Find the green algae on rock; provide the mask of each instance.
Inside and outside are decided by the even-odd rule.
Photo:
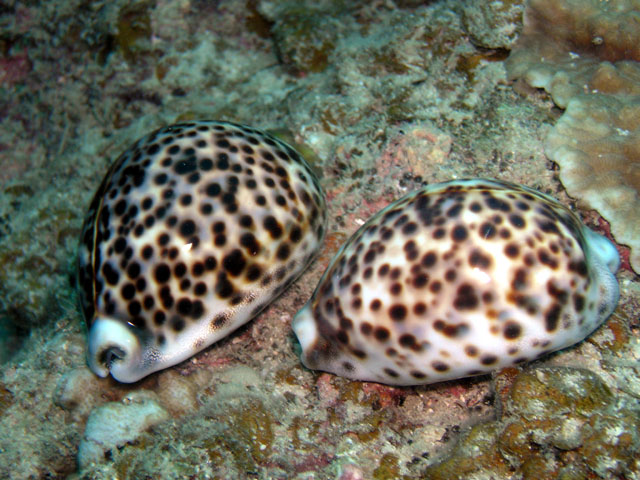
[[[638,460],[640,453],[640,412],[637,404],[618,401],[611,391],[597,375],[586,369],[564,367],[547,367],[519,373],[501,396],[502,415],[498,422],[480,424],[473,427],[446,459],[427,468],[423,473],[426,478],[439,479],[485,476],[500,478],[516,475],[529,478],[634,478],[640,471]]]

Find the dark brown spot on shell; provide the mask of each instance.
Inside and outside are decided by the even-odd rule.
[[[399,295],[402,291],[402,286],[400,283],[396,282],[397,283],[392,284],[390,288],[390,293],[395,296]]]
[[[413,307],[413,313],[416,315],[422,315],[426,312],[427,308],[425,303],[421,302],[417,302]]]
[[[444,335],[450,338],[457,338],[465,336],[469,330],[469,327],[467,323],[453,324],[447,323],[442,320],[438,320],[434,322],[434,329],[440,332]]]
[[[483,253],[480,249],[474,249],[469,256],[469,262],[470,266],[479,268],[486,269],[490,267],[492,263],[491,257],[487,254]]]
[[[516,213],[512,213],[508,218],[510,223],[515,227],[519,229],[525,228],[526,227],[526,223],[523,217]]]
[[[514,243],[509,243],[511,244],[506,245],[504,249],[504,252],[506,256],[512,259],[516,259],[519,255],[520,249],[518,245]]]
[[[468,237],[468,232],[465,226],[461,225],[456,225],[453,229],[451,233],[451,237],[453,241],[457,242],[461,242],[467,239]]]
[[[238,249],[233,249],[228,255],[223,258],[222,263],[223,267],[229,274],[233,276],[237,276],[241,274],[244,269],[246,265],[246,260],[242,252]]]
[[[578,312],[582,312],[585,306],[585,297],[580,294],[576,293],[573,295],[574,307],[577,313]]]
[[[506,339],[513,340],[519,338],[522,332],[521,325],[516,322],[512,321],[508,321],[505,325],[503,329],[503,334]]]
[[[515,273],[511,285],[513,289],[517,291],[521,291],[526,289],[528,285],[528,274],[526,268],[518,268]]]
[[[407,314],[407,309],[405,305],[399,304],[395,304],[390,307],[388,311],[389,317],[394,321],[402,321],[406,318]]]
[[[498,361],[498,357],[494,355],[485,355],[480,358],[480,362],[484,365],[489,366],[496,364]]]
[[[585,277],[588,275],[588,271],[586,263],[582,260],[578,261],[573,261],[569,263],[568,268],[571,271],[576,273],[581,276]]]
[[[545,328],[547,332],[553,332],[557,329],[560,317],[561,311],[561,307],[557,304],[553,304],[545,313]]]
[[[479,234],[481,238],[486,240],[494,238],[496,234],[496,230],[494,226],[490,223],[489,222],[485,222],[480,225],[479,230]]]
[[[457,274],[455,270],[454,269],[450,269],[445,272],[445,276],[444,277],[447,282],[454,282],[457,276]]]
[[[399,374],[395,371],[394,370],[389,368],[385,368],[384,371],[387,375],[393,378],[395,378],[399,377]]]
[[[421,265],[426,268],[430,268],[434,266],[437,260],[437,255],[435,252],[431,251],[429,252],[428,252],[422,257],[421,261]]]
[[[390,332],[387,328],[383,327],[376,327],[373,333],[375,338],[379,341],[384,341],[388,340],[390,336]]]
[[[414,287],[420,289],[418,288],[422,288],[427,285],[427,284],[429,280],[429,276],[425,273],[420,273],[413,278],[412,282]]]
[[[456,292],[456,296],[453,302],[454,307],[458,310],[470,310],[475,309],[478,305],[479,301],[477,293],[474,287],[467,283],[462,283],[458,288]]]
[[[439,361],[435,361],[431,363],[432,368],[438,372],[442,373],[448,371],[450,367],[449,366],[449,365],[443,362]]]
[[[550,253],[550,252],[543,248],[538,250],[537,255],[538,260],[543,264],[549,267],[554,270],[558,268],[558,262]]]
[[[170,277],[171,273],[169,266],[164,263],[160,263],[156,268],[154,274],[155,278],[158,283],[164,283],[168,281]]]
[[[479,352],[477,347],[472,345],[467,345],[464,350],[466,355],[473,358],[474,357],[476,357],[479,353]]]
[[[371,334],[373,330],[373,326],[368,322],[362,322],[360,325],[360,330],[363,335],[369,335]]]
[[[411,334],[403,334],[398,338],[398,343],[405,348],[410,349],[416,352],[420,351],[422,349],[415,336]]]

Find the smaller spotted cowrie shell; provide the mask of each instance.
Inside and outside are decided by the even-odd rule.
[[[325,200],[317,178],[305,160],[290,146],[265,132],[247,126],[217,121],[195,121],[162,128],[140,139],[119,157],[110,169],[95,195],[85,220],[79,251],[78,278],[82,310],[88,327],[88,364],[99,377],[110,375],[122,382],[134,382],[151,373],[179,363],[227,335],[254,317],[290,285],[310,263],[322,242],[326,227]]]
[[[486,373],[502,367],[531,360],[581,341],[609,317],[617,304],[619,293],[615,273],[620,265],[617,250],[609,240],[585,227],[574,214],[551,197],[522,186],[495,180],[469,179],[431,185],[407,195],[374,215],[352,236],[333,259],[309,302],[294,318],[293,327],[302,347],[302,362],[309,368],[327,371],[353,379],[397,385],[425,384]]]

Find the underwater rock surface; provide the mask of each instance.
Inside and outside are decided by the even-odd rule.
[[[501,13],[495,16],[481,2],[396,0],[389,2],[330,0],[309,1],[225,0],[210,2],[53,0],[39,3],[11,2],[0,9],[0,63],[4,69],[0,91],[0,320],[4,334],[0,339],[0,477],[20,479],[181,478],[400,479],[457,476],[488,476],[568,475],[597,478],[633,478],[638,476],[636,423],[640,385],[638,378],[640,288],[636,274],[624,265],[617,274],[621,297],[616,311],[588,340],[519,369],[488,376],[413,387],[392,387],[310,371],[302,366],[291,324],[294,313],[303,307],[337,249],[376,211],[423,185],[462,178],[487,177],[523,184],[557,198],[594,231],[609,236],[607,222],[567,195],[554,163],[545,156],[545,141],[559,118],[552,98],[542,89],[523,99],[507,76],[504,62],[522,25],[523,0],[491,2]],[[126,146],[159,127],[200,118],[223,119],[273,132],[296,148],[318,174],[327,198],[329,229],[317,261],[280,297],[247,325],[186,361],[129,385],[93,375],[86,365],[86,331],[74,296],[77,243],[86,209],[105,172]],[[144,392],[169,417],[159,423],[139,423],[136,436],[117,436],[100,458],[77,464],[89,417]],[[553,425],[566,402],[580,404],[582,418],[569,412],[560,432]],[[493,449],[473,444],[474,439],[489,439]]]

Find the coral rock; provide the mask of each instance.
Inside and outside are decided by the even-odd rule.
[[[168,415],[155,399],[152,393],[144,390],[134,392],[121,402],[111,402],[101,405],[90,414],[78,452],[78,463],[81,469],[93,462],[101,461],[106,453],[113,449],[133,441],[147,429],[167,419]]]
[[[640,273],[640,156],[640,96],[630,99],[617,96],[581,95],[571,100],[566,111],[548,137],[546,150],[549,157],[561,166],[560,179],[570,195],[581,198],[611,223],[611,231],[618,242],[628,245],[632,251],[630,259],[633,269]]]
[[[590,208],[596,209],[611,225],[611,230],[617,241],[631,247],[631,267],[640,273],[640,217],[637,213],[639,207],[640,177],[639,109],[640,95],[640,3],[636,0],[615,0],[604,2],[595,0],[575,1],[532,0],[525,11],[523,32],[507,62],[507,70],[511,79],[524,79],[530,86],[546,89],[557,106],[568,109],[549,136],[547,155],[561,167],[560,177],[569,194],[583,201]]]

